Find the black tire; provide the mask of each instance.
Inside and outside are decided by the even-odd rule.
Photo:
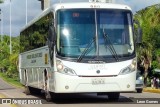
[[[137,93],[142,93],[142,89],[137,89]]]
[[[51,93],[49,91],[45,91],[45,98],[47,102],[50,102],[52,99]]]
[[[113,92],[106,94],[108,95],[108,99],[111,101],[118,101],[119,100],[120,94],[119,92]]]

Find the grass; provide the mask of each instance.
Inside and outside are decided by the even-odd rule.
[[[24,86],[19,82],[18,78],[10,78],[5,75],[5,74],[0,72],[0,78],[1,78],[8,83],[18,88],[22,88]]]

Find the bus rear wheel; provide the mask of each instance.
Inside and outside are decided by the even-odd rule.
[[[30,87],[29,86],[25,86],[25,88],[24,92],[26,95],[30,95],[31,94]]]

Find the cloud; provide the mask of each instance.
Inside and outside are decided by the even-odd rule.
[[[20,34],[19,33],[22,27],[25,25],[26,21],[26,0],[11,0],[11,22],[12,26],[11,24],[12,30],[12,36],[16,36]],[[10,0],[4,0],[6,1],[2,4],[0,4],[0,8],[2,9],[3,15],[4,16],[3,19],[3,25],[4,33],[2,33],[8,35],[10,34],[9,30],[10,26]],[[41,6],[40,2],[37,0],[27,0],[28,3],[27,8],[27,16],[28,22],[34,18],[35,16],[41,12],[40,6]]]
[[[10,0],[2,0],[4,1],[3,6],[5,6],[9,4],[10,2]]]

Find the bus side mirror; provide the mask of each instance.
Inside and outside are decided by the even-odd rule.
[[[141,29],[139,21],[135,20],[134,21],[134,25],[135,23],[138,27],[136,31],[134,28],[136,37],[136,43],[138,44],[142,43],[142,27]]]
[[[50,59],[51,63],[50,61],[52,67],[54,65],[53,62],[54,58],[53,60],[54,56],[54,47],[56,43],[56,39],[55,30],[53,26],[49,26],[48,37],[48,45],[49,49]]]
[[[50,26],[49,29],[48,38],[48,42],[52,43],[50,45],[53,47],[56,43],[56,39],[55,30],[53,26]]]

